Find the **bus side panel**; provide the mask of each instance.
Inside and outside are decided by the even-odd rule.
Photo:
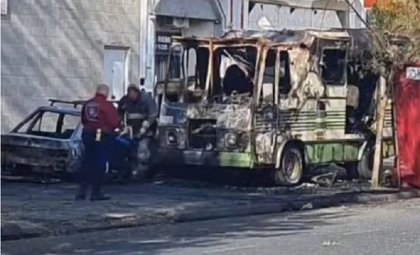
[[[360,146],[360,142],[326,142],[322,143],[308,143],[304,146],[308,155],[309,160],[308,164],[317,164],[335,162],[349,162],[358,160],[358,154]]]

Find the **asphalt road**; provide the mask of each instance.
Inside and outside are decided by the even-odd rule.
[[[246,255],[261,254],[325,255],[329,254],[352,255],[357,254],[382,255],[393,254],[416,255],[420,254],[420,198],[402,202],[384,205],[342,207],[274,215],[266,215],[177,224],[162,226],[154,226],[45,238],[38,238],[16,241],[2,242],[2,254],[99,254],[103,255],[114,254],[128,255],[141,254],[177,254],[181,255],[212,254],[241,254]]]

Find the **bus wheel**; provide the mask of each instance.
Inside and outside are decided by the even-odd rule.
[[[283,149],[280,161],[280,167],[274,171],[274,185],[291,186],[299,185],[302,180],[304,165],[303,160],[303,156],[299,147],[293,144],[289,144]]]
[[[357,165],[357,173],[359,178],[364,179],[370,179],[372,175],[373,164],[374,154],[374,145],[372,144],[368,144],[364,150],[361,158]]]

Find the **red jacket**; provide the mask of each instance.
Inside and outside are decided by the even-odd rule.
[[[107,101],[106,97],[101,94],[96,94],[94,97],[85,103],[82,109],[82,124],[84,125],[84,129],[90,131],[95,131],[100,128],[103,132],[113,132],[119,126],[120,120],[116,109],[111,102]]]

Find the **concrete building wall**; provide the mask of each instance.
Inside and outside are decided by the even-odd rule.
[[[145,7],[141,9],[141,23],[142,27],[141,34],[141,40],[146,47],[142,48],[140,72],[140,76],[145,78],[146,90],[153,91],[154,86],[157,81],[161,81],[166,71],[166,63],[167,57],[161,52],[157,53],[156,45],[160,44],[156,39],[156,35],[164,33],[169,37],[171,33],[178,36],[200,36],[204,37],[217,36],[223,33],[224,23],[226,20],[225,13],[219,13],[224,11],[220,1],[227,3],[226,0],[142,0],[141,4]],[[188,19],[189,25],[186,27],[175,26],[170,20],[175,18],[182,19]]]
[[[86,98],[92,95],[95,85],[104,80],[104,47],[121,47],[129,49],[129,62],[128,80],[134,82],[138,82],[139,58],[139,42],[140,22],[139,18],[140,0],[121,0],[117,1],[107,0],[20,0],[18,1],[9,1],[9,14],[2,16],[1,33],[1,108],[2,132],[8,131],[23,117],[40,105],[46,105],[47,99],[52,97],[66,99]]]
[[[351,9],[348,15],[348,23],[343,25],[338,14],[334,11],[320,9],[316,10],[298,8],[292,9],[284,5],[281,0],[276,1],[272,0],[270,2],[279,4],[264,4],[265,0],[213,0],[220,3],[222,13],[226,17],[224,22],[222,22],[227,30],[232,29],[236,30],[247,29],[273,29],[278,30],[286,28],[289,29],[318,29],[339,28],[344,26],[352,28],[358,28],[365,27],[363,23]],[[363,7],[363,0],[352,1],[354,6],[362,17],[365,17],[365,10]],[[295,0],[296,5],[302,4],[304,7],[309,1]],[[317,3],[316,0],[311,2]]]
[[[215,26],[214,21],[198,20],[191,19],[189,28],[185,29],[183,29],[183,36],[187,36],[208,37],[213,37],[218,35],[216,34],[215,33]]]
[[[356,16],[354,12],[349,12],[348,24],[343,24],[337,12],[328,10],[294,9],[287,7],[274,5],[260,4],[256,4],[249,13],[248,20],[248,29],[256,30],[261,29],[324,29],[349,27],[350,28],[360,28],[365,26]],[[361,5],[358,5],[361,15],[364,15],[364,10]]]

